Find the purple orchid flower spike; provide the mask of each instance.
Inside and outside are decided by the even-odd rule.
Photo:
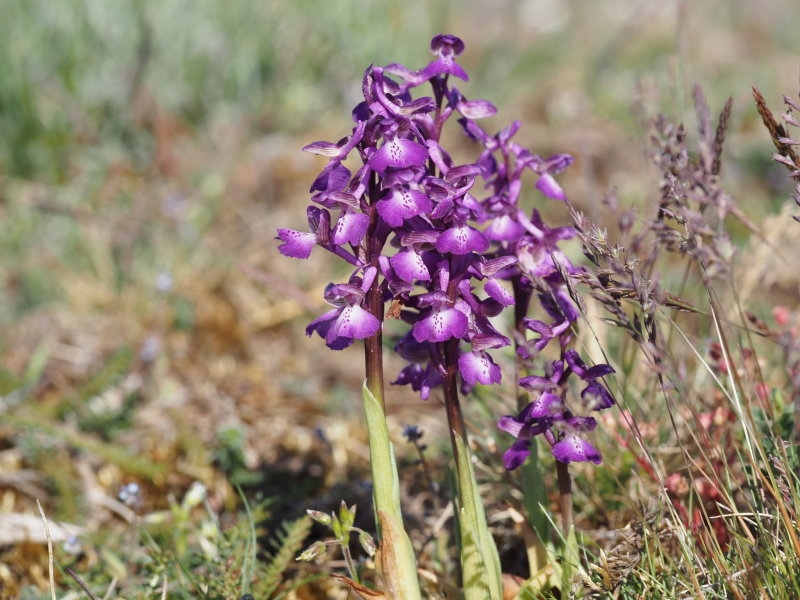
[[[596,420],[590,417],[574,416],[573,410],[566,401],[568,378],[574,374],[587,384],[580,395],[584,409],[594,411],[606,409],[613,405],[613,397],[597,379],[614,373],[614,369],[602,363],[588,368],[576,351],[571,349],[564,352],[564,359],[550,362],[546,376],[532,375],[520,379],[519,385],[537,396],[516,416],[511,415],[501,418],[497,426],[502,430],[514,435],[517,439],[507,451],[504,460],[506,466],[522,464],[530,451],[530,439],[541,432],[550,444],[553,456],[562,463],[575,462],[601,462],[601,456],[598,450],[585,439],[585,433],[595,430]],[[526,327],[542,335],[537,344],[545,340],[545,344],[553,339],[552,328],[539,320],[526,320]]]
[[[385,301],[393,301],[391,313],[410,327],[394,349],[409,362],[394,382],[409,385],[425,399],[435,387],[452,385],[454,371],[465,387],[496,384],[502,380],[501,364],[490,353],[512,342],[497,332],[489,320],[514,306],[516,355],[524,368],[549,346],[558,344],[561,359],[550,362],[545,373],[530,373],[518,382],[532,397],[518,415],[501,418],[500,427],[517,438],[504,459],[510,469],[523,462],[535,435],[544,435],[558,461],[599,461],[599,452],[584,438],[597,424],[579,413],[612,407],[614,399],[601,380],[614,371],[607,365],[586,366],[570,345],[580,313],[563,277],[580,271],[561,250],[560,243],[576,235],[570,227],[547,227],[538,211],[522,210],[523,174],[527,169],[537,177],[535,187],[545,198],[566,201],[566,195],[557,178],[574,160],[563,153],[543,158],[513,141],[522,124],[517,121],[490,136],[476,122],[498,112],[487,100],[470,100],[458,89],[448,84],[450,76],[467,81],[468,76],[456,58],[464,51],[464,42],[452,35],[436,35],[430,44],[434,59],[418,71],[398,64],[368,67],[362,80],[363,101],[352,111],[355,124],[350,134],[337,142],[314,142],[303,149],[330,159],[311,187],[313,205],[308,210],[309,231],[278,230],[279,252],[303,260],[318,245],[357,268],[349,283],[329,286],[324,297],[335,307],[308,325],[309,336],[316,331],[332,349],[341,349],[380,333]],[[465,134],[481,146],[476,162],[457,165],[440,140],[447,121],[455,113]],[[578,398],[568,397],[570,376],[584,383]],[[354,175],[343,163],[355,153],[363,163]],[[545,317],[526,318],[531,302],[537,300]],[[415,88],[427,82],[432,86],[432,96],[416,94]],[[476,192],[478,179],[483,179],[485,192]]]

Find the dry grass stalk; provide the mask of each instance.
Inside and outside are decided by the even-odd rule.
[[[780,156],[789,160],[780,160],[781,163],[791,170],[795,168],[800,168],[800,160],[791,145],[787,144],[785,140],[789,137],[785,127],[778,123],[760,91],[754,85],[752,91],[759,114],[772,139],[774,145]]]
[[[48,570],[51,598],[53,600],[57,600],[54,573],[54,564],[52,544],[47,519],[40,502],[37,498],[36,502],[38,510],[43,522],[47,541],[48,555]]]

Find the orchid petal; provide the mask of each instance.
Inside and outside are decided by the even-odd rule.
[[[564,463],[575,462],[592,462],[596,464],[600,464],[602,460],[600,452],[591,444],[578,435],[569,433],[560,441],[554,444],[551,450],[554,457],[559,461]]]
[[[581,393],[581,397],[587,409],[597,411],[609,408],[614,404],[614,399],[605,387],[596,381],[592,381]]]
[[[486,352],[480,351],[478,352],[467,352],[460,357],[458,363],[460,373],[465,382],[471,385],[478,383],[489,385],[501,382],[501,370],[499,366],[493,362],[490,356]]]
[[[550,378],[534,375],[524,377],[519,380],[518,384],[525,389],[538,391],[547,390],[552,390],[557,388],[557,386]]]
[[[515,441],[503,455],[503,461],[504,465],[507,470],[514,470],[523,464],[530,454],[530,447],[533,442],[529,439],[522,438]]]
[[[367,215],[348,211],[341,214],[336,224],[333,236],[333,243],[338,244],[349,243],[353,245],[358,245],[364,237],[369,226],[369,218]]]
[[[508,215],[501,215],[494,218],[483,233],[491,240],[504,241],[515,241],[523,235],[525,230],[521,224]]]
[[[388,167],[397,168],[402,168],[423,165],[428,157],[428,152],[426,147],[414,141],[395,137],[395,138],[386,141],[369,159],[368,164],[370,168],[379,173],[383,173]]]
[[[452,56],[442,56],[438,59],[430,62],[420,73],[424,78],[429,79],[437,75],[446,74],[455,76],[465,81],[469,81],[469,77],[462,67],[456,62]]]
[[[436,249],[443,253],[448,252],[452,254],[459,255],[467,254],[471,252],[483,252],[489,248],[489,241],[477,230],[465,224],[460,226],[450,228],[441,234],[436,243]]]
[[[499,282],[499,281],[491,277],[484,285],[484,291],[493,299],[505,307],[506,306],[514,305],[515,301],[514,296],[507,291]]]
[[[311,252],[317,241],[316,235],[312,233],[303,232],[287,229],[278,229],[278,237],[283,243],[278,248],[279,252],[290,257],[305,259],[309,257]]]
[[[487,100],[480,99],[478,100],[458,102],[457,108],[460,113],[465,117],[469,119],[476,119],[488,117],[496,114],[497,110],[495,106]]]
[[[419,254],[411,250],[406,250],[393,255],[389,260],[391,266],[398,277],[408,283],[414,283],[414,281],[429,281],[431,277],[427,267]]]
[[[539,177],[535,187],[547,197],[553,199],[564,201],[566,199],[566,195],[561,187],[549,173],[545,173]]]
[[[362,339],[370,337],[376,334],[380,328],[380,323],[378,319],[358,305],[345,306],[341,311],[334,324],[326,336],[326,342],[329,344],[337,338]]]
[[[561,397],[550,392],[542,392],[531,404],[530,410],[527,415],[531,418],[551,418],[555,412],[560,412],[559,409],[563,409],[563,402]]]
[[[404,188],[393,188],[387,195],[376,203],[376,209],[385,222],[392,227],[398,227],[402,225],[405,220],[423,213],[430,212],[432,208],[432,204],[430,198],[423,192],[416,190]]]
[[[441,342],[446,341],[452,338],[462,338],[466,335],[468,328],[468,318],[464,313],[454,308],[440,310],[435,310],[427,317],[415,323],[413,330],[413,336],[418,341]]]

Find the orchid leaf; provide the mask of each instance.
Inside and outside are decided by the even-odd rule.
[[[421,596],[417,575],[415,555],[410,539],[404,529],[400,506],[399,479],[392,445],[390,441],[383,407],[364,382],[362,389],[362,400],[364,407],[369,435],[370,456],[373,484],[373,492],[380,543],[381,563],[385,585],[390,597],[396,600],[420,600]]]

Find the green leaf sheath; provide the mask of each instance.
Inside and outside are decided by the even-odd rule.
[[[381,545],[383,575],[388,592],[397,600],[422,600],[417,575],[416,562],[412,544],[404,529],[400,505],[399,480],[393,449],[390,440],[383,407],[369,389],[365,381],[362,387],[362,397],[368,430],[374,501],[376,514],[382,513],[384,523],[389,522],[391,527],[391,535],[384,535],[383,526],[379,530]]]

